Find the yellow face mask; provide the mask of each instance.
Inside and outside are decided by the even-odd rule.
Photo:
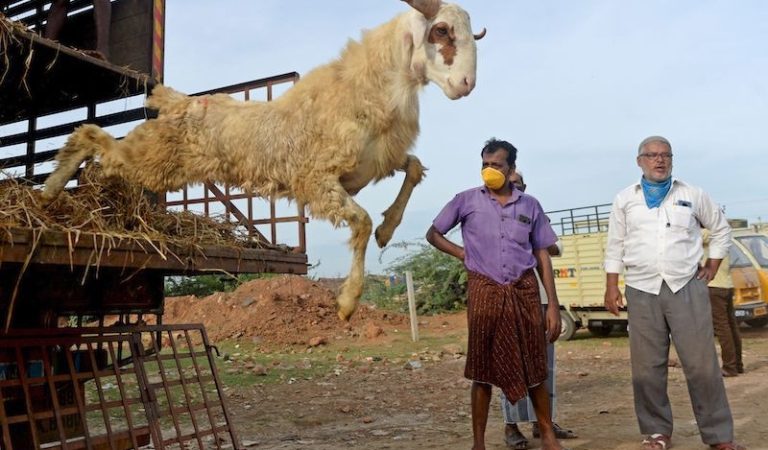
[[[491,167],[487,167],[481,170],[481,175],[484,182],[487,187],[493,190],[497,190],[503,187],[506,181],[506,176],[500,171]]]

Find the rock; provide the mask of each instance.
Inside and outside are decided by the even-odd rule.
[[[368,416],[364,417],[363,417],[361,421],[366,424],[372,423],[374,420],[372,417]]]
[[[326,344],[327,342],[325,338],[320,336],[316,336],[309,339],[308,344],[311,347],[315,347]]]
[[[300,369],[311,369],[312,367],[311,361],[309,358],[305,358],[300,361],[296,363],[296,367]]]
[[[384,334],[384,330],[379,326],[371,322],[367,322],[364,327],[363,334],[367,339],[373,339],[379,336]]]
[[[405,370],[413,370],[422,369],[423,367],[422,363],[420,361],[416,360],[411,360],[406,363],[404,367]]]
[[[263,376],[267,375],[267,368],[264,366],[260,364],[254,364],[251,370],[255,375],[259,376]]]
[[[464,354],[463,347],[459,344],[447,344],[442,347],[442,352],[446,354],[453,355],[460,355]]]

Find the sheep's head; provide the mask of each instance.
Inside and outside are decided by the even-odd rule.
[[[485,34],[485,29],[477,35],[473,34],[468,13],[456,4],[443,3],[439,0],[404,0],[416,10],[408,15],[408,32],[412,47],[411,69],[420,81],[425,84],[430,81],[436,83],[450,99],[456,99],[469,95],[476,83],[476,49],[475,40],[481,39]]]

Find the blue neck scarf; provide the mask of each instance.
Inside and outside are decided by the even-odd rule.
[[[641,184],[646,204],[649,209],[659,207],[665,197],[671,188],[672,183],[672,179],[670,176],[667,180],[658,183],[652,182],[643,177],[641,179]]]

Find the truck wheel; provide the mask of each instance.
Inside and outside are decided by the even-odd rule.
[[[609,325],[593,326],[588,326],[588,329],[593,336],[600,337],[607,337],[611,333],[613,329],[613,325]]]
[[[561,325],[561,333],[559,339],[564,341],[571,340],[575,334],[576,330],[576,325],[573,319],[569,313],[562,310],[560,311],[562,327]]]
[[[768,323],[768,317],[762,317],[754,319],[744,321],[751,327],[756,328],[760,328],[766,326]]]

